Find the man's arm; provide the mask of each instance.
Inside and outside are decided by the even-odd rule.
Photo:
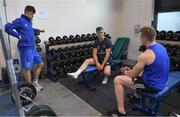
[[[145,65],[146,65],[146,60],[147,58],[145,54],[140,54],[137,60],[137,64],[134,66],[132,70],[126,70],[124,71],[124,75],[126,75],[130,77],[135,77],[139,75],[143,70]]]
[[[108,60],[110,56],[111,52],[111,48],[107,49],[106,50],[106,54],[102,64],[103,68],[104,67]]]
[[[7,23],[5,26],[5,30],[8,34],[13,36],[19,39],[21,39],[21,36],[19,32],[18,31],[18,30],[21,26],[21,20],[19,19],[17,19],[11,22],[12,23]]]
[[[95,62],[96,66],[99,62],[98,61],[97,52],[97,48],[93,48],[93,58]]]

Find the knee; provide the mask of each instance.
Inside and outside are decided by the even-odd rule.
[[[117,76],[116,78],[115,76],[114,83],[115,84],[122,84],[122,77],[121,76]]]
[[[89,64],[90,60],[88,59],[87,58],[84,62],[84,64]]]
[[[41,64],[37,64],[38,69],[39,68],[42,68],[43,67],[43,63],[39,63]]]
[[[109,77],[111,75],[110,70],[104,70],[104,75]]]

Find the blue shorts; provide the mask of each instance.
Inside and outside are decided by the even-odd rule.
[[[33,67],[33,65],[38,64],[43,64],[42,58],[41,57],[37,51],[32,46],[31,48],[29,47],[25,48],[18,48],[20,56],[21,66],[22,69],[31,70]]]

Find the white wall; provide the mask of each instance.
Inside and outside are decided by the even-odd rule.
[[[41,36],[43,40],[47,40],[49,36],[54,36],[61,35],[59,36],[74,34],[72,35],[86,33],[84,34],[95,32],[95,28],[98,26],[101,26],[105,28],[105,31],[109,33],[115,38],[119,36],[119,32],[120,28],[118,25],[120,18],[121,0],[38,0],[40,1],[34,0],[7,0],[8,21],[12,21],[15,18],[20,16],[23,12],[25,6],[29,4],[29,5],[33,5],[37,9],[37,13],[38,12],[44,11],[48,18],[42,19],[35,16],[34,21],[34,27],[43,28],[47,31],[43,34]],[[12,41],[12,51],[13,57],[17,57],[18,53],[16,47],[17,40],[15,39],[11,39]]]
[[[140,45],[140,40],[138,35],[134,33],[134,28],[136,25],[140,25],[140,27],[145,26],[143,25],[149,26],[151,25],[151,21],[153,18],[153,0],[122,0],[121,16],[121,20],[119,21],[121,29],[120,33],[118,33],[122,36],[126,36],[130,37],[130,42],[128,50],[128,58],[131,59],[136,60],[136,59],[138,55],[138,49]]]
[[[95,28],[98,26],[103,26],[105,29],[105,31],[111,34],[113,38],[113,43],[117,37],[122,36],[129,36],[131,40],[128,51],[128,58],[132,59],[136,59],[138,52],[138,48],[140,44],[140,41],[137,35],[134,34],[134,26],[138,24],[141,26],[146,25],[150,25],[153,15],[152,10],[153,12],[153,0],[6,0],[7,2],[8,21],[11,21],[20,16],[23,12],[25,5],[34,5],[38,12],[43,12],[48,16],[45,18],[38,18],[36,15],[34,18],[34,27],[43,28],[47,31],[40,36],[43,41],[49,39],[47,37],[60,35],[60,36],[73,34],[90,33],[95,32]],[[13,58],[18,58],[18,52],[16,47],[17,39],[11,37],[11,41],[12,53]],[[0,9],[2,6],[0,3]]]

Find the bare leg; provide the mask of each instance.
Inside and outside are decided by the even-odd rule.
[[[33,74],[35,79],[38,79],[42,69],[43,65],[44,64],[37,64],[33,70]]]
[[[110,74],[111,69],[110,65],[106,65],[104,69],[104,74],[105,76],[102,82],[102,84],[107,84],[108,78],[109,77],[111,73]]]
[[[81,72],[83,71],[90,65],[96,64],[95,63],[93,58],[89,58],[91,59],[86,59],[84,62],[76,72],[72,73],[68,73],[69,76],[71,76],[76,79],[78,78],[79,74],[83,73]]]
[[[115,93],[118,106],[119,113],[120,111],[122,113],[127,111],[125,111],[124,102],[124,88],[125,86],[131,88],[132,88],[133,85],[132,78],[129,77],[124,75],[121,75],[117,76],[114,80]]]
[[[31,82],[31,70],[29,70],[23,69],[23,76],[25,81],[27,82]]]

